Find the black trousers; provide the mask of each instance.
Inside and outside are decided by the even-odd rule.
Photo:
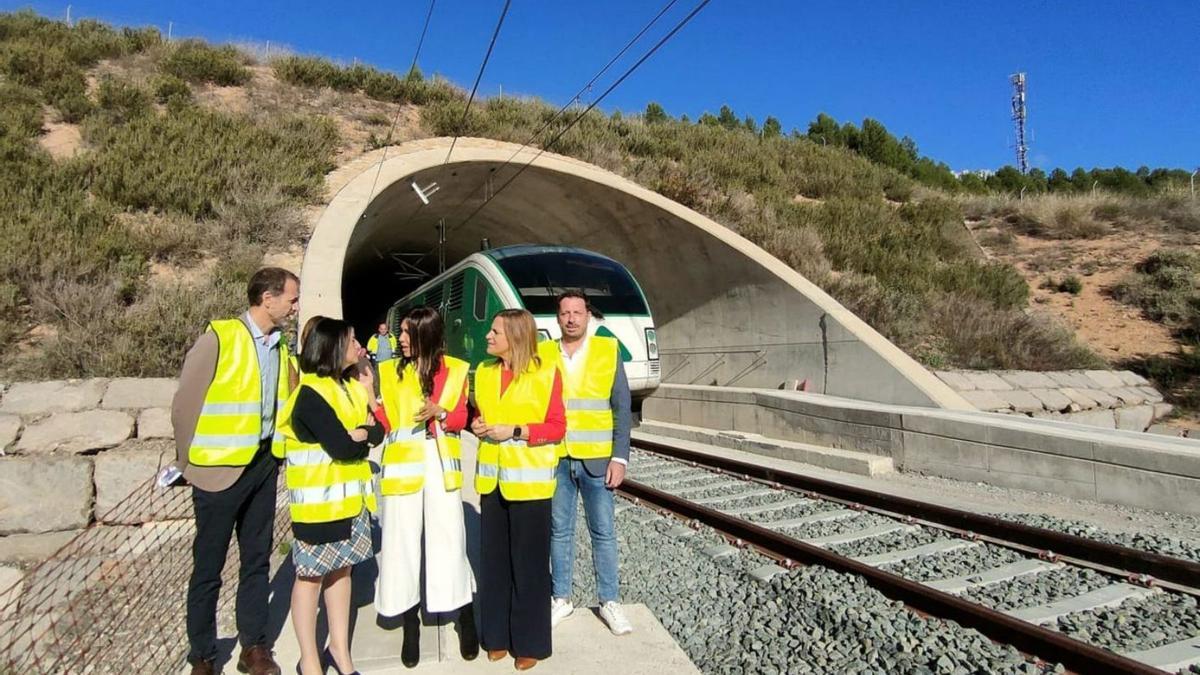
[[[481,565],[478,597],[481,615],[480,640],[483,647],[490,650],[505,649],[515,656],[545,659],[551,655],[551,628],[550,624],[551,578],[549,563],[551,516],[551,500],[507,501],[497,489],[481,498]]]
[[[230,488],[217,492],[208,492],[193,487],[192,494],[196,525],[193,547],[193,570],[188,589],[186,626],[190,647],[188,661],[216,658],[216,612],[221,584],[221,575],[232,536],[236,532],[240,556],[239,582],[236,601],[236,622],[242,647],[268,643],[267,635],[269,588],[269,564],[272,546],[277,489],[278,461],[270,454],[268,441]]]

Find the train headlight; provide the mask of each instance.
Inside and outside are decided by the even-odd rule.
[[[648,359],[651,360],[659,360],[659,353],[655,329],[651,328],[645,328],[645,336]]]

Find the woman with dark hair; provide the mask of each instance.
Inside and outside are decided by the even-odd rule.
[[[379,363],[382,403],[390,428],[381,460],[382,536],[375,607],[382,616],[403,615],[402,663],[411,668],[419,662],[421,578],[425,580],[425,612],[448,612],[459,608],[460,650],[463,659],[472,660],[479,654],[472,603],[475,582],[467,557],[461,493],[462,478],[460,433],[466,424],[468,363],[445,354],[443,321],[433,308],[416,308],[402,320],[399,341],[400,358]],[[424,565],[422,569],[422,539],[424,543]]]
[[[508,309],[498,313],[487,336],[487,352],[495,358],[478,365],[475,376],[475,403],[479,411],[470,428],[480,441],[474,487],[481,496],[481,640],[493,662],[513,653],[517,670],[527,670],[551,655],[551,580],[549,562],[551,508],[559,446],[566,432],[566,417],[562,395],[562,380],[556,350],[538,357],[536,324],[527,310]]]
[[[319,675],[330,665],[339,673],[355,672],[349,648],[351,566],[373,556],[369,512],[376,509],[370,465],[367,460],[369,447],[383,441],[383,431],[368,411],[376,404],[369,393],[373,378],[368,369],[355,379],[352,373],[362,351],[347,322],[319,316],[306,323],[299,363],[301,374],[299,386],[282,409],[280,431],[285,438],[287,483],[295,543],[292,551],[296,574],[291,601],[291,614],[302,656],[296,671],[302,675]],[[330,645],[321,653],[316,642],[317,607],[323,589]]]

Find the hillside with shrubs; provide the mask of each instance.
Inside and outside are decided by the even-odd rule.
[[[561,131],[571,116],[553,118],[558,107],[534,98],[477,99],[464,120],[465,92],[450,82],[416,72],[400,75],[359,64],[344,66],[319,58],[283,54],[267,61],[244,49],[189,40],[168,42],[154,28],[116,28],[89,20],[67,25],[21,11],[0,16],[0,152],[0,196],[7,206],[0,218],[0,362],[6,378],[175,375],[187,346],[209,317],[229,313],[244,303],[242,287],[249,273],[265,261],[297,262],[323,202],[326,173],[372,149],[420,138],[460,134],[541,146]],[[1036,213],[1043,198],[975,192],[939,182],[944,165],[916,155],[915,146],[871,130],[887,157],[896,143],[913,165],[882,161],[866,149],[782,129],[777,119],[739,119],[728,109],[691,120],[650,104],[638,114],[592,111],[548,149],[603,167],[692,208],[752,240],[821,286],[907,352],[931,367],[1060,369],[1104,366],[1104,359],[1037,301],[1039,286],[1012,253],[1024,239],[1055,242],[1156,228],[1175,237],[1181,247],[1197,231],[1200,211],[1163,193],[1120,196],[1091,204],[1084,195],[1064,196],[1046,213]],[[1155,317],[1155,271],[1138,271],[1113,300]],[[1194,283],[1190,300],[1170,301],[1158,320],[1181,344],[1189,338],[1187,312],[1196,310]]]

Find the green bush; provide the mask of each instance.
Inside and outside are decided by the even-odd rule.
[[[1177,249],[1161,249],[1153,253],[1135,267],[1135,272],[1118,283],[1113,290],[1113,296],[1126,303],[1140,308],[1147,317],[1163,324],[1186,336],[1200,335],[1200,254],[1181,248]]]
[[[140,28],[126,27],[122,29],[122,36],[129,51],[137,53],[145,51],[151,48],[160,46],[163,42],[160,31],[154,26]]]
[[[1018,310],[989,307],[975,299],[951,294],[938,296],[927,310],[932,333],[938,337],[939,346],[949,363],[958,368],[1044,370],[1106,367],[1101,359],[1077,341],[1070,329],[1047,317]]]
[[[97,92],[97,105],[99,109],[108,115],[110,124],[122,124],[134,118],[144,115],[150,111],[151,107],[150,96],[146,91],[128,82],[106,76],[101,80]]]
[[[1082,282],[1078,276],[1070,275],[1058,283],[1058,291],[1074,295],[1078,295],[1082,290]]]
[[[296,56],[285,56],[273,60],[271,64],[275,75],[281,80],[293,85],[313,88],[324,87],[339,89],[351,88],[352,81],[348,78],[341,78],[342,69],[326,59],[316,57]]]
[[[144,116],[102,135],[92,161],[93,190],[108,200],[131,209],[166,209],[198,217],[214,215],[217,205],[238,192],[277,189],[282,196],[297,201],[315,201],[323,196],[325,173],[333,168],[332,158],[338,135],[331,121],[322,117],[295,117],[254,122],[248,118],[229,116],[191,106],[165,115]]]
[[[161,64],[163,72],[193,83],[212,83],[223,86],[240,86],[250,81],[251,73],[245,65],[245,57],[232,45],[212,46],[197,40],[186,40],[174,44],[170,52]]]
[[[148,287],[135,302],[123,303],[121,289],[116,282],[99,280],[91,283],[59,282],[48,284],[39,294],[35,305],[48,313],[60,315],[56,336],[45,341],[37,359],[17,364],[17,368],[38,377],[157,376],[177,376],[183,356],[211,318],[236,314],[245,305],[244,283],[206,282],[198,287],[182,284],[168,284]]]
[[[42,129],[42,107],[41,98],[38,91],[30,87],[9,83],[0,83],[0,135],[22,139],[34,136]]]
[[[85,69],[104,59],[109,59],[144,50],[155,43],[153,36],[158,33],[152,29],[126,29],[120,32],[93,20],[81,20],[73,27],[41,17],[28,11],[0,14],[0,71],[9,81],[39,90],[45,101],[56,108],[64,121],[78,122],[91,111],[91,105],[86,94]]]
[[[430,80],[424,78],[419,70],[413,70],[403,77],[368,66],[357,64],[345,69],[322,57],[288,56],[273,60],[272,66],[277,77],[286,83],[309,88],[326,87],[341,91],[362,91],[366,96],[378,100],[392,102],[406,102],[421,106],[436,101],[462,100],[462,92],[443,79],[437,78]]]
[[[164,74],[157,77],[153,84],[155,99],[158,103],[167,105],[191,102],[193,95],[190,86],[182,79],[173,75]]]
[[[115,277],[120,265],[127,271],[144,259],[142,251],[103,201],[95,199],[87,190],[86,167],[75,159],[58,165],[42,150],[29,141],[5,136],[0,139],[0,202],[6,206],[0,212],[0,291],[5,309],[5,326],[0,328],[0,340],[11,340],[25,329],[25,304],[43,298],[45,289],[54,284],[94,283]],[[63,313],[44,303],[45,310],[32,320],[55,325],[62,321]],[[0,353],[8,353],[7,345],[0,341]]]

